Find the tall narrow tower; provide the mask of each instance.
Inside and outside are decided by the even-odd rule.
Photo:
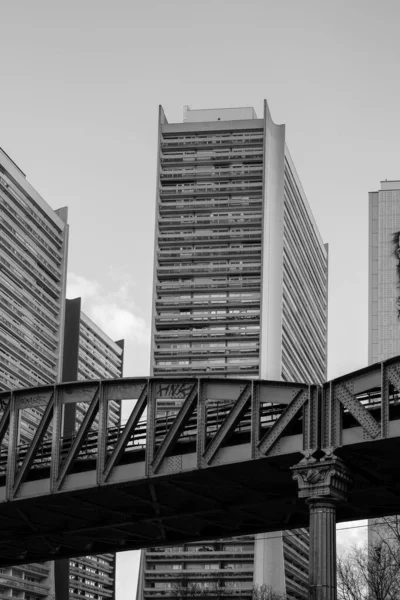
[[[81,298],[66,299],[64,344],[62,382],[87,380],[110,379],[123,377],[123,360],[124,340],[114,341],[91,320],[81,309]],[[89,600],[94,597],[98,600],[115,600],[115,587],[116,557],[115,552],[96,556],[91,555],[55,561],[55,587],[57,600]],[[74,436],[85,415],[82,405],[72,403],[64,406],[63,423],[63,437]],[[108,427],[120,427],[120,406],[118,402],[110,401]],[[93,422],[92,429],[98,429],[98,415]]]
[[[319,382],[326,376],[327,307],[327,250],[323,244],[285,143],[285,127],[273,124],[266,102],[263,119],[257,119],[253,108],[206,110],[186,110],[186,123],[168,123],[161,107],[159,130],[151,369],[153,375],[193,375],[232,376]]]
[[[68,239],[67,209],[53,210],[30,184],[21,170],[4,151],[0,150],[0,390],[14,389],[56,383],[61,377],[67,253]],[[44,563],[14,567],[3,570],[0,586],[2,596],[16,596],[22,600],[36,599],[41,600],[54,596],[53,563]],[[19,441],[26,444],[32,439],[39,421],[40,408],[26,406],[19,427]]]
[[[400,181],[381,181],[381,190],[369,193],[369,355],[368,359],[370,364],[387,359],[400,354]]]
[[[263,118],[258,119],[253,108],[193,110],[186,107],[184,123],[168,123],[160,106],[158,153],[151,369],[152,375],[242,377],[321,383],[326,377],[327,310],[327,249],[322,241],[285,142],[285,127],[274,125],[265,101]],[[137,600],[164,594],[174,595],[175,584],[185,578],[212,595],[223,587],[225,595],[251,597],[253,583],[268,584],[292,598],[307,597],[308,535],[305,530],[289,534],[280,532],[232,541],[216,540],[202,546],[189,544],[169,552],[155,547],[143,553]]]
[[[370,365],[385,360],[400,354],[400,181],[386,181],[381,181],[381,190],[369,193],[369,317],[368,360]],[[387,541],[393,537],[392,529],[382,524],[382,520],[369,520],[368,538],[370,544],[380,543],[382,537]]]

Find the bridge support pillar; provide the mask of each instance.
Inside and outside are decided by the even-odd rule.
[[[309,584],[309,600],[336,600],[337,596],[336,589],[336,510],[337,504],[346,500],[348,488],[351,480],[348,470],[342,461],[336,456],[330,455],[320,460],[309,458],[292,467],[294,479],[298,481],[299,497],[307,500],[310,512]]]

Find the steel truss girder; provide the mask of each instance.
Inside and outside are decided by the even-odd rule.
[[[203,460],[206,465],[210,465],[218,450],[221,448],[222,444],[233,430],[246,409],[252,393],[252,384],[248,383],[241,392],[239,397],[236,401],[229,414],[207,447],[203,456]]]
[[[309,397],[305,392],[305,390],[299,390],[296,396],[293,400],[287,407],[269,431],[264,436],[258,445],[258,454],[266,456],[273,446],[281,436],[286,428],[306,402]]]
[[[151,469],[153,473],[156,473],[165,457],[166,457],[179,437],[188,421],[194,410],[198,395],[198,386],[195,381],[184,403],[165,437],[158,448],[151,464]]]
[[[23,496],[32,465],[40,466],[39,449],[52,419],[53,429],[51,453],[46,464],[50,465],[50,494],[63,491],[66,480],[77,460],[83,457],[82,446],[97,414],[99,418],[98,433],[91,435],[92,444],[90,457],[95,462],[96,484],[101,486],[114,483],[116,470],[125,452],[130,450],[128,444],[138,428],[146,465],[146,478],[183,469],[169,459],[172,453],[178,455],[181,436],[190,419],[197,414],[197,426],[193,425],[194,441],[198,469],[211,468],[220,462],[223,447],[247,410],[250,418],[246,421],[251,441],[249,457],[254,460],[281,452],[278,442],[286,435],[286,430],[299,411],[303,410],[302,428],[303,440],[299,451],[309,457],[320,448],[327,453],[342,445],[343,430],[342,417],[343,407],[347,409],[362,427],[365,439],[386,438],[389,434],[389,388],[391,384],[400,392],[400,357],[341,377],[326,384],[322,395],[320,387],[302,384],[262,381],[185,378],[160,378],[108,380],[101,382],[81,382],[0,393],[0,408],[2,412],[0,423],[0,441],[8,434],[6,488],[3,500],[13,500]],[[62,408],[68,402],[88,402],[86,414],[62,464],[60,460],[62,444]],[[44,411],[32,441],[23,457],[21,465],[17,470],[19,411],[34,406],[44,407]],[[126,424],[119,432],[111,452],[107,455],[108,401],[130,399],[136,401]],[[157,413],[157,399],[177,397],[184,400],[167,432],[163,432]],[[207,404],[209,400],[225,403],[224,419],[213,436],[207,430]],[[357,397],[361,392],[380,389],[381,393],[380,405],[381,419],[379,423]],[[280,406],[281,414],[265,431],[265,421],[261,422],[264,403]],[[153,505],[158,503],[150,497],[141,501]],[[142,419],[147,409],[146,426]],[[266,432],[260,439],[260,430]]]
[[[377,422],[358,400],[354,396],[349,390],[345,383],[341,383],[333,387],[334,398],[339,400],[342,405],[349,410],[349,411],[357,421],[364,429],[370,437],[375,438],[380,434],[381,427]]]

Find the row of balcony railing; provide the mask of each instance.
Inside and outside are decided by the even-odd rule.
[[[176,363],[169,365],[164,365],[154,364],[154,375],[170,375],[172,374],[178,376],[202,376],[206,374],[219,376],[220,375],[239,375],[245,377],[258,376],[259,372],[259,364],[258,361],[251,364],[246,364],[228,365],[230,364],[215,365],[207,363],[183,365]]]
[[[234,134],[204,135],[168,136],[164,135],[161,140],[161,148],[185,147],[190,146],[203,147],[224,146],[245,145],[256,144],[261,145],[263,142],[263,131],[258,132],[243,133]]]
[[[257,191],[262,192],[263,188],[262,182],[244,181],[237,182],[235,181],[224,181],[226,182],[214,183],[210,182],[201,184],[200,182],[191,185],[187,184],[173,185],[164,185],[160,187],[159,192],[160,196],[178,196],[200,194],[221,194],[219,193],[229,194],[241,192],[253,192]]]
[[[159,263],[169,262],[203,260],[208,258],[211,259],[230,260],[233,258],[257,258],[261,256],[261,244],[251,245],[238,249],[219,249],[213,250],[212,248],[205,250],[200,249],[194,250],[174,250],[176,249],[161,250],[157,252],[157,256]]]
[[[146,550],[146,561],[154,560],[156,562],[169,560],[176,561],[176,559],[183,560],[189,560],[197,559],[202,561],[215,559],[219,560],[219,558],[226,560],[233,558],[243,560],[245,559],[252,560],[254,556],[254,546],[252,542],[248,549],[238,550],[216,549],[212,548],[209,550],[197,550],[193,549],[189,546],[182,551],[175,548],[156,548],[158,549],[151,548]]]
[[[259,325],[256,326],[252,324],[247,326],[242,326],[240,331],[234,331],[227,329],[222,329],[217,332],[213,330],[207,330],[207,328],[193,329],[189,328],[175,329],[169,329],[165,331],[160,330],[155,332],[155,339],[156,343],[162,343],[178,341],[199,342],[199,341],[210,342],[217,340],[226,340],[239,341],[244,339],[249,340],[258,340],[260,335],[259,329]]]
[[[237,307],[241,308],[250,307],[250,308],[260,306],[260,294],[257,293],[251,296],[238,296],[234,297],[228,296],[220,298],[198,298],[188,297],[174,298],[169,297],[163,298],[157,297],[156,302],[156,307],[163,309],[176,306],[182,309],[208,308],[208,307],[216,309]]]
[[[254,263],[250,263],[235,265],[230,264],[226,265],[209,263],[207,264],[199,264],[179,265],[161,266],[157,267],[157,275],[159,279],[171,275],[175,277],[180,276],[195,276],[199,274],[217,275],[215,274],[225,275],[240,274],[247,275],[261,274],[261,262],[256,262]]]
[[[87,584],[74,578],[70,578],[69,582],[69,586],[74,588],[77,590],[82,590],[94,594],[98,593],[103,596],[111,598],[114,594],[113,585],[106,587],[107,586],[100,587],[97,585],[93,585]],[[89,575],[86,579],[90,579]]]
[[[212,149],[198,152],[194,150],[180,151],[168,151],[164,148],[160,156],[161,165],[176,163],[177,165],[193,163],[198,164],[208,163],[212,164],[217,162],[228,161],[246,161],[246,162],[254,160],[261,161],[263,160],[263,150],[260,148],[238,148],[230,150]]]
[[[205,170],[204,168],[191,168],[187,167],[175,168],[165,168],[160,171],[160,178],[161,182],[166,180],[199,179],[211,179],[223,177],[226,178],[241,177],[253,177],[262,178],[263,174],[263,169],[262,165],[242,165],[222,167],[211,167]]]
[[[182,359],[183,358],[201,358],[205,356],[212,358],[219,357],[217,356],[230,357],[253,356],[258,357],[259,351],[259,346],[246,349],[242,348],[216,349],[218,348],[198,349],[184,349],[156,350],[154,354],[156,360],[164,360],[169,357]]]
[[[191,600],[197,597],[215,598],[219,599],[222,595],[225,600],[229,600],[232,598],[240,598],[243,600],[251,600],[253,596],[252,585],[246,589],[241,588],[239,589],[221,587],[221,589],[206,589],[201,590],[201,593],[194,595],[189,592],[186,596],[183,590],[179,592],[179,598]],[[161,598],[165,597],[176,598],[178,593],[172,589],[162,589],[150,588],[144,587],[143,592],[144,598]]]
[[[168,579],[178,579],[190,578],[190,580],[207,579],[211,580],[214,579],[252,579],[254,571],[253,565],[251,565],[247,568],[235,569],[219,568],[221,569],[189,569],[175,570],[171,569],[161,570],[155,570],[145,569],[145,576],[147,580]]]
[[[221,226],[231,227],[254,226],[259,227],[262,219],[261,213],[251,214],[230,214],[217,215],[191,215],[179,217],[161,217],[158,222],[158,227],[161,232],[171,228],[179,231],[182,228],[216,227]]]
[[[261,228],[245,227],[225,227],[222,229],[214,229],[219,226],[213,224],[211,230],[203,231],[197,230],[186,232],[177,231],[173,232],[166,231],[159,234],[158,241],[159,247],[171,246],[179,244],[196,243],[206,241],[220,243],[225,242],[231,242],[236,239],[242,242],[248,240],[252,241],[261,240]]]
[[[244,213],[257,208],[261,210],[262,204],[262,198],[258,197],[249,199],[241,197],[234,197],[226,199],[224,197],[211,199],[195,197],[197,198],[179,199],[177,200],[169,198],[163,198],[159,204],[159,209],[160,215],[171,214],[182,214],[186,212],[194,212],[206,210],[212,210],[229,211],[237,209]]]
[[[260,288],[260,278],[248,276],[248,277],[229,278],[223,281],[217,279],[213,279],[205,277],[200,281],[182,280],[171,282],[157,282],[156,287],[157,292],[161,295],[165,293],[172,292],[175,294],[184,292],[185,293],[200,291],[225,291],[226,293],[240,291],[244,291],[248,292],[253,291],[259,292]]]
[[[31,592],[40,596],[47,596],[50,590],[50,586],[48,584],[36,583],[32,583],[27,581],[23,578],[18,576],[8,574],[1,572],[5,570],[0,568],[0,586],[7,586],[11,588],[26,591]]]

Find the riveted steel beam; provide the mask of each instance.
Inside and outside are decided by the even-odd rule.
[[[341,383],[334,385],[333,391],[334,395],[334,401],[338,401],[349,411],[370,437],[375,438],[380,435],[381,427],[364,406],[353,395],[349,390],[347,386],[352,384],[350,380],[349,383]]]
[[[381,363],[381,437],[385,439],[388,435],[389,427],[389,380],[387,376],[385,365],[384,363]]]
[[[169,454],[173,447],[193,413],[196,405],[198,388],[197,390],[197,382],[194,382],[190,391],[187,397],[176,416],[169,430],[162,441],[156,453],[152,462],[152,469],[155,474],[160,467],[165,457]]]
[[[108,479],[114,467],[118,462],[128,443],[132,433],[136,427],[146,407],[148,391],[148,385],[144,385],[128,420],[122,432],[100,477],[100,483],[105,483]]]
[[[98,427],[97,450],[96,473],[96,479],[98,486],[102,481],[102,474],[103,474],[105,465],[107,448],[108,405],[108,401],[104,393],[104,385],[101,385],[99,392],[99,404]]]
[[[7,462],[6,485],[6,499],[10,501],[13,497],[14,482],[17,452],[18,430],[18,411],[16,408],[15,392],[11,392],[10,403],[10,417],[9,432],[8,449]]]
[[[385,367],[386,375],[386,376],[391,384],[393,385],[396,390],[400,392],[400,371],[397,364],[390,364]]]
[[[196,441],[197,463],[197,468],[201,468],[204,466],[206,466],[204,462],[203,457],[206,446],[206,387],[204,382],[199,379],[198,382],[198,391],[197,398],[198,396],[197,413],[197,432]]]
[[[75,438],[67,455],[62,465],[59,470],[59,474],[55,486],[55,491],[59,491],[61,488],[66,476],[79,452],[85,437],[91,426],[95,418],[98,409],[100,392],[102,383],[99,382],[89,405],[87,411]],[[87,397],[88,392],[85,388],[85,397]]]
[[[251,397],[252,387],[251,382],[245,386],[225,420],[207,447],[203,456],[203,458],[206,464],[210,464],[224,441],[234,429],[247,407],[247,405]]]
[[[50,488],[52,494],[57,490],[57,483],[60,465],[61,441],[62,408],[62,389],[60,386],[56,386],[54,391],[53,404],[53,420],[52,443],[52,447],[50,471]]]
[[[54,387],[53,392],[49,399],[34,436],[28,449],[22,464],[15,476],[14,484],[12,493],[13,497],[16,497],[19,489],[24,480],[25,480],[31,465],[35,457],[39,445],[42,441],[52,419],[54,407]]]
[[[258,445],[258,451],[259,455],[266,456],[273,446],[279,439],[286,428],[291,422],[298,412],[307,401],[309,397],[308,390],[300,389],[294,399],[286,408],[268,432],[262,438]]]
[[[0,445],[2,444],[3,440],[8,428],[10,420],[10,397],[9,397],[7,402],[6,399],[2,399],[2,409],[4,406],[4,410],[0,423]]]
[[[260,384],[253,382],[252,397],[251,422],[251,453],[252,459],[256,459],[258,455],[258,451],[257,450],[259,442],[260,434],[260,418],[261,420],[260,412],[261,408],[260,395]]]
[[[147,403],[147,413],[146,436],[146,475],[148,476],[152,474],[152,463],[154,454],[155,436],[156,408],[157,399],[156,396],[156,383],[149,378],[148,386]]]
[[[306,455],[312,455],[321,445],[320,427],[321,407],[321,401],[322,391],[320,386],[309,386],[308,401],[304,404],[303,425],[303,450]]]

